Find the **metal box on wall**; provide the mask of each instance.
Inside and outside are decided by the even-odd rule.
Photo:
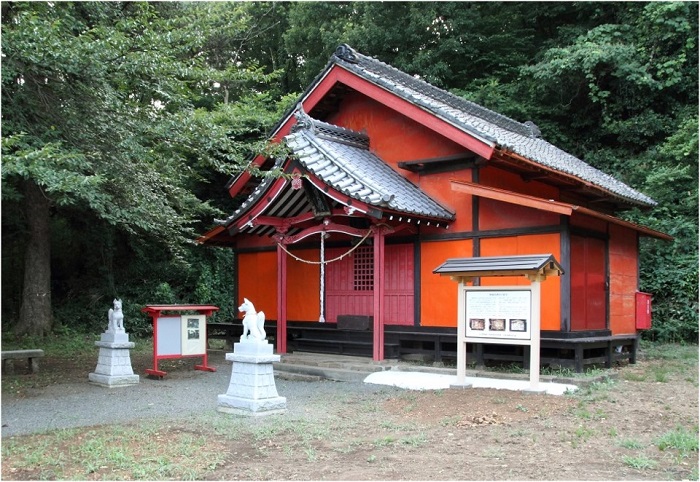
[[[635,309],[636,330],[645,330],[650,329],[652,324],[651,305],[652,296],[650,293],[638,292],[635,293],[635,303],[636,311]]]

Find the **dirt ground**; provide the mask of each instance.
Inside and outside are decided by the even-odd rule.
[[[286,448],[298,446],[297,433],[283,433],[267,440],[261,439],[252,446],[245,440],[229,442],[227,448],[233,455],[225,466],[209,475],[209,479],[323,480],[697,480],[698,452],[683,456],[674,450],[660,451],[656,442],[662,435],[679,427],[685,427],[697,436],[698,418],[698,393],[697,372],[667,374],[664,382],[652,378],[663,363],[659,361],[643,361],[617,370],[614,381],[598,384],[575,396],[552,396],[493,389],[473,389],[409,392],[383,400],[374,406],[372,398],[345,403],[337,413],[341,423],[311,438],[305,450],[291,452]]]
[[[622,379],[582,397],[535,395],[504,390],[478,389],[413,392],[385,400],[374,409],[363,406],[363,401],[350,406],[339,416],[353,419],[352,428],[319,436],[304,453],[289,454],[283,449],[294,444],[291,434],[260,441],[253,448],[244,440],[231,442],[227,449],[235,454],[225,466],[210,474],[209,479],[323,480],[697,480],[697,452],[683,457],[673,450],[661,451],[655,443],[660,436],[682,425],[697,434],[698,414],[698,384],[679,378],[667,382],[633,381]],[[642,362],[641,366],[624,368],[634,378],[650,362]]]
[[[617,367],[609,379],[584,389],[577,395],[553,396],[492,389],[456,389],[432,391],[386,391],[378,393],[349,393],[335,399],[317,399],[306,408],[309,416],[292,420],[288,417],[262,417],[245,426],[235,425],[237,432],[195,429],[191,422],[175,423],[159,431],[159,441],[174,440],[183,432],[206,437],[207,449],[220,455],[215,464],[194,474],[195,479],[215,480],[698,480],[698,448],[688,452],[672,447],[660,449],[660,438],[677,430],[698,436],[698,365],[691,369],[667,369],[667,361],[641,359],[637,364]],[[38,479],[42,472],[19,465],[3,451],[2,480]],[[134,476],[106,466],[84,477],[90,479],[128,479]],[[52,383],[71,381],[71,371],[63,366]],[[135,368],[149,362],[136,359]],[[179,479],[183,476],[166,476],[162,479]]]

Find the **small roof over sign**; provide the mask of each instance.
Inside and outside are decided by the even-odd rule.
[[[188,311],[209,312],[218,311],[219,307],[211,305],[183,304],[183,305],[168,304],[164,305],[147,305],[140,310],[145,313],[160,315],[161,312],[166,311]]]
[[[564,274],[564,270],[551,253],[537,255],[504,256],[494,257],[450,258],[432,272],[434,273],[455,278],[470,278],[485,276],[511,276],[544,277],[554,275],[558,276]]]

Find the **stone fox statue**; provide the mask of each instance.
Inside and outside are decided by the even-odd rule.
[[[243,334],[241,337],[241,342],[248,340],[257,340],[261,341],[266,339],[266,335],[264,329],[265,316],[263,311],[256,312],[253,304],[246,298],[244,298],[244,303],[238,308],[240,312],[244,312],[245,314],[243,321]]]
[[[109,321],[108,326],[108,330],[117,331],[123,331],[124,327],[123,323],[124,317],[122,310],[122,303],[121,299],[113,299],[113,305],[114,309],[110,308],[108,312],[108,317]]]

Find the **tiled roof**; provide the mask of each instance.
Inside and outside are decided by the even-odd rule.
[[[256,202],[260,199],[271,186],[275,179],[274,177],[270,176],[268,177],[264,177],[261,181],[231,215],[224,219],[214,219],[217,224],[226,226],[238,219],[255,206]],[[284,160],[284,158],[278,158],[274,164],[273,169],[281,167]]]
[[[422,217],[453,220],[456,215],[438,203],[390,167],[381,159],[368,150],[369,140],[366,135],[316,120],[299,111],[297,115],[298,120],[292,132],[284,138],[287,146],[304,167],[329,186],[350,197],[381,209]]]
[[[478,275],[488,272],[495,276],[501,273],[505,275],[511,275],[515,273],[537,272],[560,275],[565,272],[552,254],[542,254],[538,255],[524,255],[491,257],[449,258],[432,272],[444,275]]]
[[[521,123],[438,88],[373,58],[360,54],[347,45],[340,45],[332,57],[329,66],[336,64],[366,80],[387,90],[489,144],[504,148],[550,169],[573,176],[586,183],[590,183],[612,194],[633,204],[644,206],[653,206],[657,204],[654,200],[616,179],[542,139],[538,128],[531,122]]]

